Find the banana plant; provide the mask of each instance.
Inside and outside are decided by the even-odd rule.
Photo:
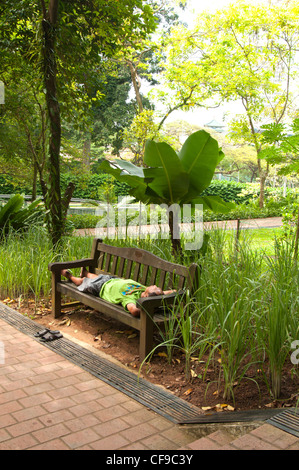
[[[101,170],[113,175],[116,179],[129,185],[129,194],[139,201],[145,204],[165,204],[169,206],[176,205],[181,207],[185,204],[190,204],[192,208],[197,204],[202,204],[204,209],[208,208],[215,212],[228,212],[235,206],[231,203],[227,203],[217,196],[202,196],[202,192],[210,185],[217,165],[225,157],[217,142],[211,135],[204,130],[200,130],[189,136],[178,153],[167,143],[148,140],[145,147],[144,160],[145,167],[138,167],[130,162],[118,159],[111,161],[106,160],[101,163]],[[173,236],[180,231],[175,225],[178,219],[170,211],[169,218],[170,231],[173,253],[182,254],[180,238]]]
[[[21,194],[17,194],[12,196],[9,200],[0,210],[0,234],[3,235],[7,234],[10,228],[14,230],[23,230],[29,227],[31,223],[35,223],[43,218],[43,210],[39,206],[41,200],[37,200],[33,202],[26,207],[24,207],[24,198]]]

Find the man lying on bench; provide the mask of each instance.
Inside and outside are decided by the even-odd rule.
[[[80,277],[76,277],[68,270],[62,270],[61,274],[75,284],[81,292],[84,292],[99,296],[103,299],[114,304],[120,304],[134,316],[137,317],[140,315],[140,310],[136,305],[136,301],[141,298],[159,295],[166,295],[175,292],[175,290],[161,291],[163,290],[155,285],[153,285],[146,287],[137,282],[130,279],[123,279],[110,275],[98,274],[91,273],[82,267]]]

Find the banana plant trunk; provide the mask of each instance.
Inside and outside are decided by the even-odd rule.
[[[176,214],[171,210],[169,213],[169,221],[170,235],[172,247],[172,253],[174,257],[179,259],[181,260],[183,256],[183,252],[181,244],[180,236],[180,229],[178,219]]]

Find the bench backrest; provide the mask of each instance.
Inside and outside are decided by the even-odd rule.
[[[91,257],[96,260],[97,272],[109,273],[125,279],[131,279],[147,286],[157,284],[162,290],[173,289],[182,289],[187,288],[192,292],[196,289],[199,267],[195,263],[188,267],[166,261],[151,253],[142,249],[127,247],[116,247],[105,244],[99,239],[94,239]]]

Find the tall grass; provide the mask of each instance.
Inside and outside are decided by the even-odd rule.
[[[291,349],[291,342],[299,338],[298,306],[299,300],[298,267],[293,258],[291,245],[277,240],[273,242],[273,255],[252,248],[250,231],[243,232],[236,244],[235,234],[220,230],[214,230],[210,235],[209,249],[204,257],[200,258],[201,272],[199,287],[192,301],[188,303],[188,314],[179,315],[176,326],[173,322],[162,340],[169,350],[174,343],[184,351],[187,363],[190,357],[188,350],[202,359],[204,350],[206,357],[206,370],[213,364],[217,363],[219,367],[219,384],[224,383],[223,396],[225,400],[234,399],[234,388],[244,380],[256,380],[250,371],[262,371],[274,399],[280,397],[283,368],[290,361]],[[191,331],[193,336],[192,346],[182,347],[191,336]],[[174,308],[173,317],[177,317],[177,312]],[[188,364],[184,367],[188,372]]]
[[[90,253],[91,243],[91,239],[87,237],[81,238],[77,237],[65,238],[61,246],[60,252],[54,252],[53,248],[45,230],[41,227],[33,227],[29,229],[27,233],[22,234],[11,231],[0,243],[0,296],[3,298],[8,297],[12,298],[27,297],[33,294],[37,300],[50,297],[51,289],[51,274],[48,269],[48,264],[59,259],[64,260],[69,260],[86,257],[86,253]]]
[[[178,304],[171,313],[171,322],[165,324],[165,328],[161,330],[161,344],[166,345],[169,361],[177,348],[184,353],[186,378],[190,379],[190,367],[191,357],[197,356],[199,360],[206,359],[206,371],[215,363],[219,369],[219,383],[224,384],[223,395],[226,400],[234,398],[235,385],[249,379],[248,370],[261,370],[273,397],[277,398],[280,394],[284,368],[290,361],[292,342],[299,339],[299,272],[298,263],[293,256],[293,245],[285,241],[274,240],[272,256],[256,248],[257,244],[255,238],[253,247],[250,231],[242,231],[237,243],[235,233],[224,230],[214,230],[209,232],[209,244],[204,257],[196,252],[185,252],[185,263],[198,262],[201,266],[201,273],[197,292],[183,304]],[[51,289],[51,277],[48,267],[49,263],[58,260],[70,260],[84,258],[91,252],[92,237],[65,237],[58,252],[54,252],[46,232],[41,228],[32,227],[26,234],[10,233],[0,244],[0,296],[13,298],[34,295],[37,300],[50,297]],[[107,240],[108,243],[120,246],[139,246],[165,259],[176,262],[172,255],[170,241],[165,239],[153,240],[149,238],[142,240]],[[293,365],[293,371],[298,374],[298,365]],[[251,371],[250,380],[256,380]]]

